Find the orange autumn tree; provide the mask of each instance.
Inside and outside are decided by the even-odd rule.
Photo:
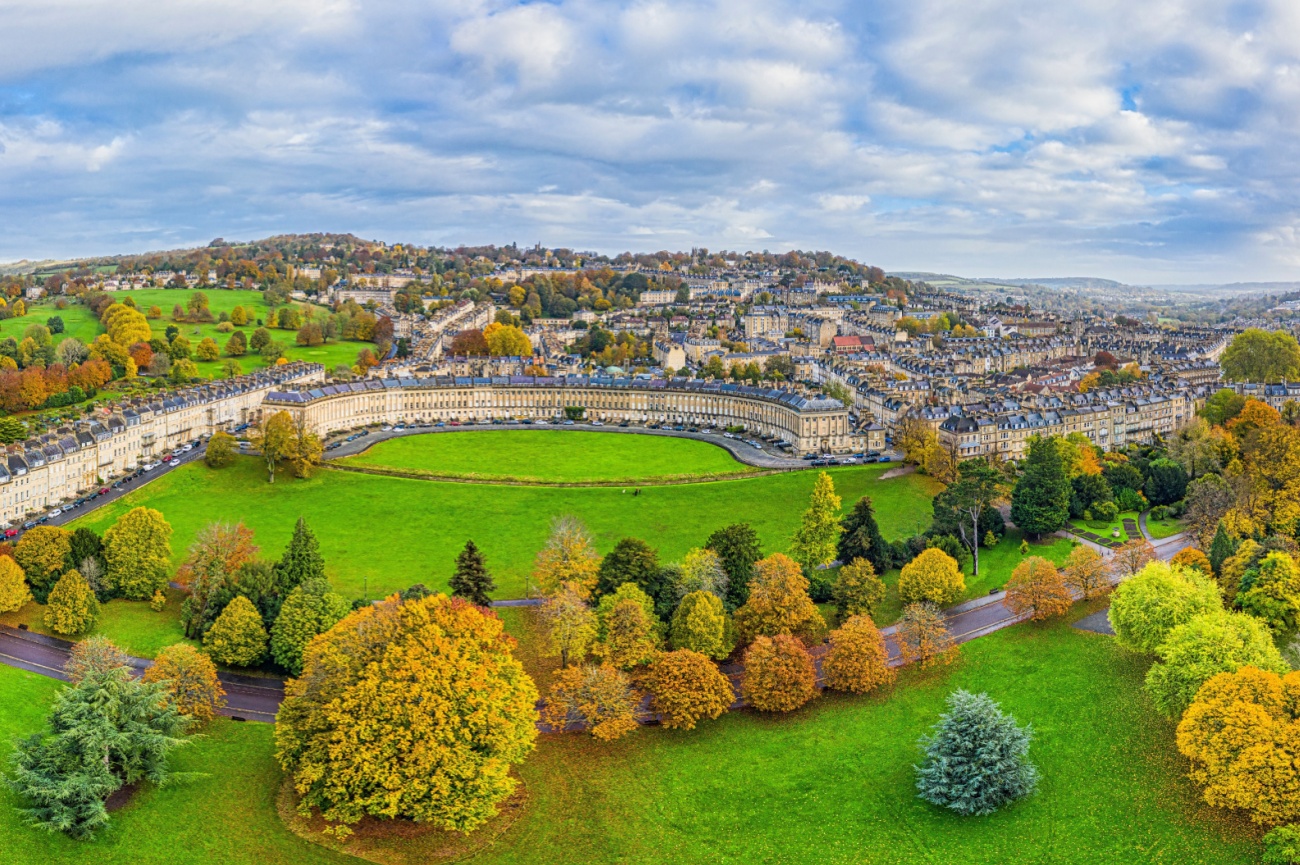
[[[1039,621],[1061,615],[1068,611],[1073,602],[1069,588],[1054,564],[1040,556],[1030,556],[1016,566],[1006,585],[1005,606],[1018,616],[1029,612],[1031,620]]]
[[[1254,822],[1268,826],[1300,821],[1300,672],[1291,672],[1283,676],[1248,666],[1231,673],[1219,673],[1203,684],[1177,727],[1177,747],[1192,762],[1191,779],[1204,788],[1204,801],[1213,806],[1245,810]]]
[[[735,700],[734,690],[728,679],[708,657],[695,651],[681,649],[660,654],[650,667],[647,685],[652,695],[651,709],[661,715],[662,725],[668,728],[693,729],[700,719],[715,719],[725,712]]]
[[[895,680],[896,673],[888,664],[888,653],[884,637],[868,615],[854,615],[830,634],[830,649],[822,662],[826,686],[835,690],[857,693],[866,693]]]
[[[787,712],[798,708],[816,696],[816,675],[812,659],[800,641],[790,635],[780,634],[773,637],[759,636],[745,653],[741,695],[756,709],[772,712]]]
[[[743,640],[752,640],[755,636],[797,635],[810,638],[824,631],[825,623],[819,611],[808,595],[809,583],[798,563],[784,554],[775,553],[755,563],[748,601],[735,612],[735,621]]]
[[[573,726],[589,730],[592,736],[603,741],[617,740],[637,727],[636,717],[641,698],[624,673],[610,664],[567,667],[556,673],[541,718],[553,730],[562,731]]]
[[[165,690],[172,697],[178,711],[201,724],[212,719],[217,709],[225,704],[225,691],[217,677],[217,669],[210,657],[187,644],[179,643],[163,649],[142,677],[145,682],[162,682]]]
[[[1079,592],[1087,600],[1111,590],[1112,585],[1105,561],[1097,551],[1086,545],[1081,544],[1073,549],[1062,572],[1062,576],[1069,587]]]
[[[468,832],[490,820],[518,784],[510,772],[535,747],[538,690],[512,653],[515,643],[496,616],[462,599],[437,594],[403,602],[397,594],[378,604],[364,606],[309,643],[304,653],[303,676],[289,680],[276,723],[277,760],[293,782],[302,814],[317,808],[336,834],[348,835],[348,826],[366,817],[411,819],[443,829]]]

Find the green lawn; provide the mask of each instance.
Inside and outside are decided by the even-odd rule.
[[[161,612],[154,612],[147,602],[116,599],[101,605],[101,615],[94,629],[87,635],[99,634],[107,637],[129,654],[138,657],[153,658],[164,648],[179,642],[189,642],[198,646],[197,641],[186,640],[180,622],[180,608],[185,596],[181,591],[168,589],[168,606]],[[44,606],[31,601],[19,611],[0,615],[0,622],[12,626],[26,624],[32,631],[68,639],[77,639],[53,633],[44,624]]]
[[[1058,624],[1012,628],[963,646],[957,665],[927,674],[909,669],[889,692],[864,698],[825,695],[800,712],[778,718],[738,711],[686,733],[646,727],[609,746],[582,735],[544,736],[521,772],[527,786],[528,810],[494,845],[470,861],[479,865],[760,862],[785,863],[1004,863],[1228,865],[1258,861],[1257,833],[1246,824],[1202,805],[1173,746],[1173,725],[1159,718],[1141,691],[1147,660],[1118,650],[1111,639]],[[209,775],[163,790],[145,789],[99,840],[81,844],[34,831],[19,824],[10,792],[0,792],[0,850],[7,865],[201,863],[303,865],[346,861],[291,835],[276,819],[273,800],[278,781],[270,726],[216,721],[204,737],[175,757],[175,767]],[[1020,721],[1034,726],[1031,756],[1043,775],[1037,794],[987,818],[961,818],[916,799],[911,766],[919,757],[916,741],[934,723],[948,694],[958,687],[987,692]],[[0,667],[0,755],[15,736],[38,729],[56,682]],[[516,632],[529,613],[507,619]]]
[[[370,598],[420,582],[436,588],[445,587],[457,553],[471,537],[481,547],[496,578],[499,598],[521,597],[534,555],[544,542],[553,515],[578,515],[595,534],[599,551],[607,552],[619,538],[635,534],[659,549],[663,561],[677,561],[690,547],[701,545],[712,531],[733,522],[749,521],[769,551],[784,551],[809,498],[816,474],[809,471],[704,483],[643,487],[639,497],[618,487],[567,488],[438,482],[323,470],[310,480],[295,480],[286,471],[268,485],[260,460],[240,457],[229,469],[211,470],[200,464],[188,465],[73,523],[102,531],[129,508],[143,504],[160,510],[173,526],[174,561],[178,566],[199,528],[212,521],[241,521],[254,529],[265,558],[279,557],[299,516],[304,516],[317,534],[333,583],[346,597],[357,597],[367,586]],[[872,496],[883,533],[892,539],[921,531],[929,524],[933,481],[914,474],[882,481],[879,477],[886,465],[831,469],[846,510],[864,494]]]
[[[956,603],[987,595],[993,589],[1002,588],[1016,566],[1029,555],[1036,555],[1050,560],[1059,566],[1064,563],[1072,548],[1072,542],[1066,538],[1048,537],[1039,542],[1030,542],[1030,553],[1022,556],[1019,549],[1023,534],[1018,529],[1010,528],[996,547],[980,549],[980,571],[979,575],[965,574],[966,590]],[[894,569],[881,576],[887,587],[886,598],[873,617],[881,627],[895,622],[901,615],[903,605],[898,595],[897,583],[901,571]]]
[[[1149,515],[1146,525],[1147,532],[1152,538],[1157,540],[1169,537],[1182,531],[1186,528],[1180,520],[1172,518],[1167,518],[1163,520],[1152,519]]]
[[[725,449],[710,443],[683,438],[560,430],[513,429],[430,434],[397,438],[379,442],[361,454],[342,460],[343,464],[449,477],[500,479],[506,478],[548,482],[623,481],[716,476],[754,472],[754,468],[735,460]]]
[[[41,301],[30,306],[26,316],[0,322],[0,337],[11,336],[21,340],[24,328],[33,323],[45,324],[47,317],[58,314],[65,323],[65,333],[53,336],[55,344],[72,335],[89,344],[105,330],[85,306],[73,303],[63,310],[57,310],[52,302]],[[337,342],[312,348],[296,346],[295,331],[271,329],[273,338],[286,343],[288,359],[322,363],[331,368],[341,363],[353,364],[359,351],[374,344],[351,341]],[[195,289],[143,289],[115,293],[118,301],[130,297],[143,313],[156,304],[162,309],[163,318],[149,320],[154,335],[161,337],[172,323],[171,315],[174,305],[184,305]],[[209,300],[209,307],[215,317],[239,305],[253,309],[251,323],[239,329],[250,337],[259,320],[269,320],[269,310],[259,290],[203,289]],[[216,321],[204,324],[174,323],[195,347],[203,337],[212,337],[223,350],[222,358],[213,362],[196,362],[201,374],[219,378],[221,365],[228,359],[224,354],[224,346],[230,335],[216,332]],[[265,367],[266,363],[254,352],[237,359],[246,373]]]

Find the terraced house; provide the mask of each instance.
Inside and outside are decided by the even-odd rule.
[[[417,421],[483,421],[502,417],[546,419],[562,416],[567,408],[582,407],[587,418],[610,422],[628,421],[745,427],[750,434],[769,435],[789,442],[794,453],[842,453],[862,443],[852,440],[847,410],[836,400],[774,388],[757,388],[720,382],[586,376],[501,376],[480,378],[441,376],[437,377],[373,379],[309,389],[273,391],[266,396],[266,406],[284,409],[319,434],[371,424]]]
[[[29,440],[8,446],[0,463],[0,523],[8,525],[72,499],[140,465],[156,459],[178,445],[240,424],[260,422],[263,400],[270,391],[294,383],[320,381],[324,376],[323,365],[295,363],[209,384],[108,406],[83,420]]]

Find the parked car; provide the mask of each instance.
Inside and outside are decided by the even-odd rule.
[[[604,426],[604,422],[597,420],[591,422],[590,426]]]
[[[568,426],[569,425],[575,425],[575,421],[571,420],[566,420],[564,421],[564,425]]]
[[[56,517],[60,515],[63,511],[59,508],[55,508],[48,513],[49,518]]]
[[[143,467],[144,471],[148,472],[152,471],[158,467],[158,463],[146,463]]]
[[[438,428],[445,428],[446,424],[445,422],[440,421],[433,425]]]
[[[189,452],[193,450],[194,444],[184,444],[180,449],[181,452]]]
[[[15,528],[9,528],[4,531],[4,538],[11,538],[17,536],[19,533],[19,529]]]
[[[23,524],[23,529],[31,529],[37,525],[37,521],[28,521]]]

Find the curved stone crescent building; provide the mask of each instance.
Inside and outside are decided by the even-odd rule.
[[[583,408],[586,418],[608,422],[630,421],[743,427],[752,435],[770,435],[789,442],[796,453],[849,451],[850,428],[847,410],[836,400],[807,396],[781,389],[767,389],[717,382],[576,376],[543,377],[539,376],[449,377],[374,379],[301,390],[272,391],[265,397],[264,410],[283,409],[320,435],[373,423],[486,420],[497,418],[551,419],[563,416],[566,408]]]

